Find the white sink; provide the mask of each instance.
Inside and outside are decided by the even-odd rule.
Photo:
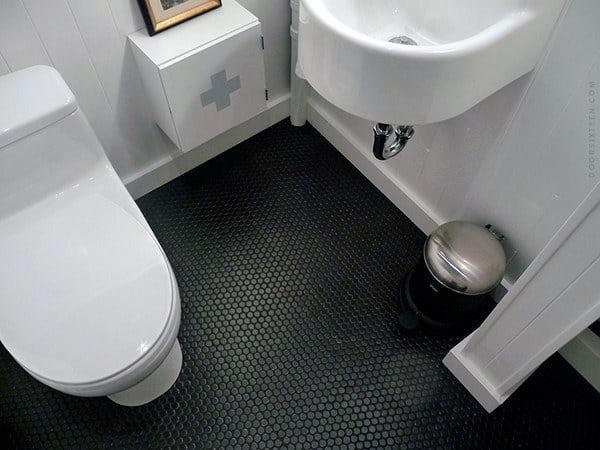
[[[542,53],[566,0],[301,0],[300,9],[298,71],[320,95],[341,109],[358,116],[378,122],[402,124],[423,124],[441,121],[460,114],[522,75],[532,70]],[[415,46],[389,42],[391,38],[406,36],[417,42]]]

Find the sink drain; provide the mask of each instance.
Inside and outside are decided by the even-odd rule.
[[[390,39],[389,38],[389,42],[404,45],[418,45],[416,41],[409,37],[404,35],[402,36],[397,36]]]

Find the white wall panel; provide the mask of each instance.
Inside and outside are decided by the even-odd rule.
[[[133,32],[143,28],[145,26],[138,4],[136,0],[108,0],[108,4],[120,35],[124,37]]]
[[[83,111],[93,125],[94,130],[100,139],[116,168],[122,168],[123,147],[121,137],[116,133],[113,126],[113,111],[110,106],[104,89],[101,84],[72,12],[66,0],[23,0],[32,21],[55,67],[62,75],[75,94]]]
[[[43,64],[47,65],[51,64],[51,60],[46,52],[39,36],[29,17],[29,14],[22,0],[2,0],[0,3],[0,52],[11,71],[17,70],[34,65]]]
[[[507,133],[494,149],[471,186],[471,192],[464,206],[464,216],[476,218],[488,217],[499,225],[509,237],[507,244],[518,253],[507,269],[513,279],[517,278],[600,177],[600,172],[588,170],[590,137],[588,116],[590,94],[589,83],[596,82],[596,96],[600,79],[600,29],[597,25],[600,14],[600,2],[593,0],[575,0],[557,29],[545,59],[540,66]]]
[[[1,53],[0,54],[0,76],[10,72],[10,71],[9,67]]]
[[[119,31],[109,4],[106,0],[67,0],[75,19],[86,49],[111,111],[111,128],[120,139],[114,143],[119,146],[118,151],[112,155],[113,162],[120,167],[139,167],[164,156],[165,149],[171,147],[171,142],[164,138],[154,123],[149,103],[125,35]],[[172,153],[179,153],[173,146]],[[131,22],[129,28],[136,24]],[[120,2],[125,5],[130,2]],[[127,27],[123,21],[122,26]]]

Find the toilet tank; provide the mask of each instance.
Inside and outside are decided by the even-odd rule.
[[[77,110],[77,105],[74,95],[66,85],[59,73],[53,68],[46,66],[35,66],[23,70],[11,73],[0,78],[0,149],[59,121]]]
[[[73,94],[57,71],[48,66],[36,66],[0,76],[0,220],[19,209],[55,195],[76,184],[99,165],[107,161],[95,135],[81,111]]]

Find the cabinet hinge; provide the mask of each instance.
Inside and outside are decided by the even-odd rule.
[[[263,51],[265,49],[265,45],[264,36],[261,36],[261,47]]]
[[[268,89],[265,89],[265,96],[267,102],[269,99],[269,93]]]

